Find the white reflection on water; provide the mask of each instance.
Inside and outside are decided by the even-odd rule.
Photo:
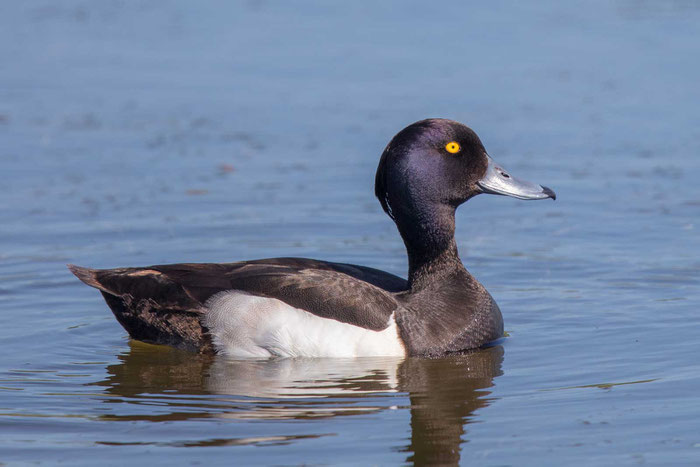
[[[203,356],[132,342],[130,351],[120,356],[121,363],[107,367],[110,377],[96,384],[103,387],[110,396],[103,401],[113,406],[110,414],[100,417],[106,421],[167,421],[206,418],[226,420],[315,420],[380,412],[386,410],[408,410],[410,414],[410,443],[396,448],[409,453],[406,460],[418,462],[458,462],[466,426],[476,410],[490,404],[489,389],[493,384],[493,378],[501,374],[503,347],[497,346],[436,360],[412,358],[316,359],[241,360]],[[269,443],[254,437],[230,437],[176,442],[178,446],[198,446]],[[318,437],[332,434],[333,425],[323,424],[316,428],[317,432],[304,436]],[[131,410],[125,409],[123,403],[139,406]],[[142,405],[148,405],[151,409],[141,414]],[[154,414],[153,406],[159,406],[159,412]]]

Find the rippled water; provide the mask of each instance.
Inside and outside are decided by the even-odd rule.
[[[700,233],[700,109],[700,10],[694,2],[498,2],[486,4],[406,2],[165,2],[67,1],[4,2],[0,22],[0,313],[0,464],[113,464],[234,463],[240,465],[361,464],[592,465],[697,465],[700,461]],[[239,361],[204,357],[129,341],[96,291],[81,284],[65,269],[65,263],[102,267],[195,261],[218,262],[277,256],[300,256],[363,264],[405,275],[403,243],[373,197],[372,182],[378,157],[389,138],[404,125],[430,115],[465,121],[478,132],[492,156],[517,176],[554,187],[558,201],[526,203],[494,196],[474,198],[458,212],[458,243],[465,264],[500,303],[509,337],[487,349],[439,360],[403,359]]]

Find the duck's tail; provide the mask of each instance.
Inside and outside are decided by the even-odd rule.
[[[179,284],[165,274],[152,268],[91,269],[68,264],[70,271],[84,283],[100,290],[105,300],[119,322],[132,338],[150,343],[168,345],[191,351],[206,353],[213,352],[211,340],[200,320],[206,310],[202,303],[196,299]]]

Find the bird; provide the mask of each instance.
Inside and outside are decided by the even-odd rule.
[[[371,267],[310,259],[287,257],[223,263],[190,263],[104,269],[92,269],[68,264],[70,271],[86,284],[99,290],[116,318],[132,338],[149,343],[168,345],[192,352],[220,354],[237,358],[333,357],[348,358],[372,356],[435,357],[482,347],[504,337],[502,313],[492,296],[463,266],[455,239],[455,212],[459,206],[478,194],[495,194],[526,200],[557,199],[552,189],[514,177],[491,158],[475,131],[463,124],[449,119],[433,118],[412,123],[393,136],[381,155],[375,178],[375,193],[384,212],[394,221],[409,256],[407,279]]]

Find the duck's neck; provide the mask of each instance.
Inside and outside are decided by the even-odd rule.
[[[416,291],[424,288],[437,280],[458,270],[465,270],[459,256],[454,236],[455,228],[455,207],[444,204],[435,205],[415,204],[408,210],[397,213],[395,221],[406,246],[409,263],[409,272],[408,277],[411,290]]]

